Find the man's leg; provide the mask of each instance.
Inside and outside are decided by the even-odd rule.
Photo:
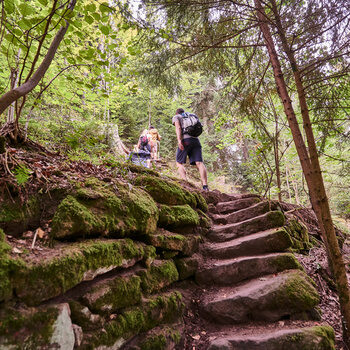
[[[180,176],[183,180],[187,181],[187,176],[185,168],[183,164],[182,163],[178,163],[178,161],[176,164],[178,168],[178,171]]]
[[[203,162],[196,162],[196,165],[199,171],[202,184],[202,186],[207,186],[207,171],[205,166]]]

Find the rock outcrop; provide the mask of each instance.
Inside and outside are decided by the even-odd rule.
[[[261,200],[258,196],[222,194],[216,191],[201,193],[151,171],[132,166],[133,180],[128,182],[121,179],[105,182],[92,178],[75,184],[70,191],[58,191],[52,194],[52,202],[43,207],[41,195],[32,196],[27,207],[16,210],[16,200],[0,209],[0,349],[127,349],[132,350],[193,349],[186,336],[184,312],[190,303],[193,283],[200,292],[199,316],[203,319],[203,331],[210,340],[200,345],[210,350],[242,349],[313,349],[328,350],[334,348],[334,334],[329,326],[317,323],[319,296],[311,280],[292,254],[293,249],[306,249],[309,244],[303,227],[295,223],[287,223],[277,204]],[[35,226],[45,214],[51,222],[50,245],[31,251],[14,252],[9,236],[24,240],[15,224],[19,223],[22,231]],[[288,326],[282,327],[280,322],[288,322]],[[304,326],[300,326],[297,320],[303,320]]]

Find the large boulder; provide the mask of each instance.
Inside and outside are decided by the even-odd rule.
[[[136,262],[153,258],[155,253],[155,248],[127,239],[119,240],[91,240],[79,243],[62,245],[60,251],[60,255],[46,260],[23,264],[19,270],[11,277],[11,281],[17,296],[22,299],[29,305],[37,305],[43,301],[59,295],[65,292],[83,281],[91,280],[100,275],[117,268],[133,266]]]
[[[74,191],[69,195],[65,197],[59,205],[52,220],[52,237],[58,239],[71,239],[74,237],[102,236],[120,237],[152,234],[156,229],[158,218],[158,210],[155,202],[146,192],[139,188],[129,186],[120,182],[116,189],[112,183],[104,183],[96,179],[92,178],[83,183]]]

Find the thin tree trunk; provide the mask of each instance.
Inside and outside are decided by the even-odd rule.
[[[337,286],[339,296],[341,312],[343,317],[343,336],[344,340],[349,346],[350,336],[350,293],[346,274],[345,265],[340,250],[334,228],[318,159],[318,155],[310,120],[303,86],[298,68],[292,51],[289,49],[279,17],[276,4],[274,0],[270,0],[277,24],[277,30],[282,42],[283,47],[287,55],[292,68],[298,93],[299,102],[303,119],[310,155],[308,152],[300,131],[297,120],[286,86],[277,53],[275,47],[267,22],[266,15],[260,0],[255,0],[259,25],[263,34],[273,68],[277,89],[283,104],[296,147],[301,164],[309,190],[311,201],[319,223],[323,239],[325,243],[330,266],[333,272]]]
[[[67,21],[65,26],[60,28],[53,40],[49,48],[45,57],[40,65],[30,79],[18,87],[12,89],[0,97],[0,115],[16,100],[32,91],[43,77],[50,66],[55,56],[57,50],[69,26]],[[70,5],[70,9],[73,10],[73,9],[77,0],[73,0]]]
[[[292,203],[292,198],[290,189],[289,180],[289,169],[287,164],[286,167],[285,171],[286,175],[286,180],[288,193],[289,199],[289,203]]]

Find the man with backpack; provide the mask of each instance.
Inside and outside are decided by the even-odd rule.
[[[187,180],[187,174],[184,165],[188,156],[191,165],[196,165],[199,171],[200,176],[203,188],[203,190],[208,191],[207,178],[207,171],[202,159],[202,147],[198,138],[202,131],[202,126],[197,116],[191,113],[186,113],[182,108],[176,109],[176,114],[172,119],[172,124],[175,125],[178,144],[178,148],[176,154],[176,161],[179,173],[182,179]]]

